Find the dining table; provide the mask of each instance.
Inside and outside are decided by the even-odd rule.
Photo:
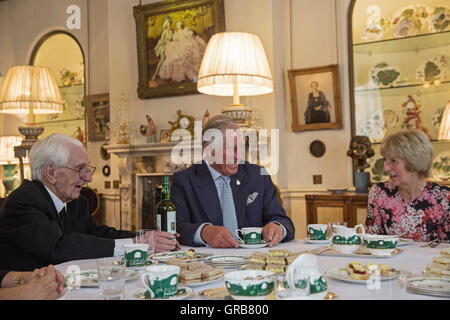
[[[386,264],[398,270],[407,271],[413,276],[422,276],[426,267],[433,262],[433,257],[439,256],[442,249],[450,247],[450,243],[442,243],[438,246],[433,248],[422,242],[412,242],[402,246],[403,251],[397,255],[384,257],[374,257],[369,255],[347,256],[321,254],[319,249],[325,245],[307,243],[307,239],[298,239],[283,243],[279,243],[271,248],[265,247],[256,249],[240,248],[221,248],[181,246],[181,251],[193,249],[198,253],[207,253],[217,256],[223,255],[228,256],[250,256],[254,251],[267,252],[274,249],[286,249],[293,253],[300,252],[310,252],[315,250],[319,269],[326,279],[329,291],[337,294],[336,299],[343,300],[430,300],[449,299],[444,297],[412,293],[406,290],[400,283],[398,278],[379,282],[378,285],[373,286],[359,282],[355,283],[336,279],[326,275],[329,270],[335,268],[345,268],[348,263],[359,262],[363,265],[368,263],[381,264]],[[68,300],[101,300],[100,289],[96,287],[81,287],[67,290],[61,299]],[[78,270],[83,271],[96,269],[96,259],[69,261],[55,266],[62,274],[66,275],[72,270]],[[145,290],[139,276],[127,281],[125,285],[124,300],[140,300],[136,295],[137,290]],[[226,286],[224,278],[204,285],[192,287],[192,293],[185,299],[192,300],[207,299],[199,294],[203,290]],[[225,273],[235,271],[238,267],[224,269]],[[145,268],[137,271],[139,275],[145,273]]]

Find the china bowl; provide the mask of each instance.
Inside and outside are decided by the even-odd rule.
[[[383,235],[364,235],[364,242],[366,246],[368,251],[373,255],[389,255],[396,249],[399,239],[397,236]]]
[[[251,299],[265,299],[272,291],[274,287],[274,273],[269,271],[259,270],[239,270],[231,272],[225,274],[225,284],[229,293],[233,298],[238,300]]]
[[[351,254],[353,253],[360,248],[361,240],[361,236],[357,235],[349,235],[345,236],[339,235],[335,235],[332,239],[332,247],[336,249],[338,251],[343,254]]]

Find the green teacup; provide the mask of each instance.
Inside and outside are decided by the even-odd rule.
[[[178,282],[180,267],[171,265],[158,265],[154,266],[151,266],[145,269],[145,273],[141,276],[141,280],[144,285],[148,290],[150,294],[150,299],[159,298],[166,298],[171,296],[177,293],[178,287]]]
[[[147,257],[147,253],[149,246],[148,244],[141,243],[139,244],[132,244],[126,245],[124,246],[125,254],[126,267],[137,267],[144,266],[146,265]]]
[[[260,244],[261,243],[262,235],[262,228],[258,227],[251,227],[247,228],[243,228],[235,230],[235,234],[238,239],[245,244],[250,245]],[[242,237],[243,238],[239,237],[239,233],[241,233]]]
[[[310,239],[313,240],[326,240],[327,238],[327,232],[328,226],[325,224],[308,224],[308,226],[307,230],[310,235]]]

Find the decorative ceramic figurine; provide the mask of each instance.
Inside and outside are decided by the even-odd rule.
[[[156,141],[156,127],[152,119],[149,115],[146,115],[147,122],[147,126],[143,125],[140,126],[140,133],[145,136],[146,136],[147,140],[147,143],[155,143]]]
[[[80,127],[81,126],[77,126],[77,128],[73,135],[74,135],[76,139],[77,139],[82,143],[84,143],[84,136]]]

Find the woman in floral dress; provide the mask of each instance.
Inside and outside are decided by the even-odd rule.
[[[380,150],[385,159],[384,170],[391,180],[373,185],[369,191],[368,212],[366,223],[366,232],[376,234],[398,235],[418,241],[428,241],[438,238],[442,241],[450,241],[450,188],[427,180],[431,168],[433,152],[431,144],[428,138],[423,132],[416,130],[403,130],[389,136],[382,142]]]

